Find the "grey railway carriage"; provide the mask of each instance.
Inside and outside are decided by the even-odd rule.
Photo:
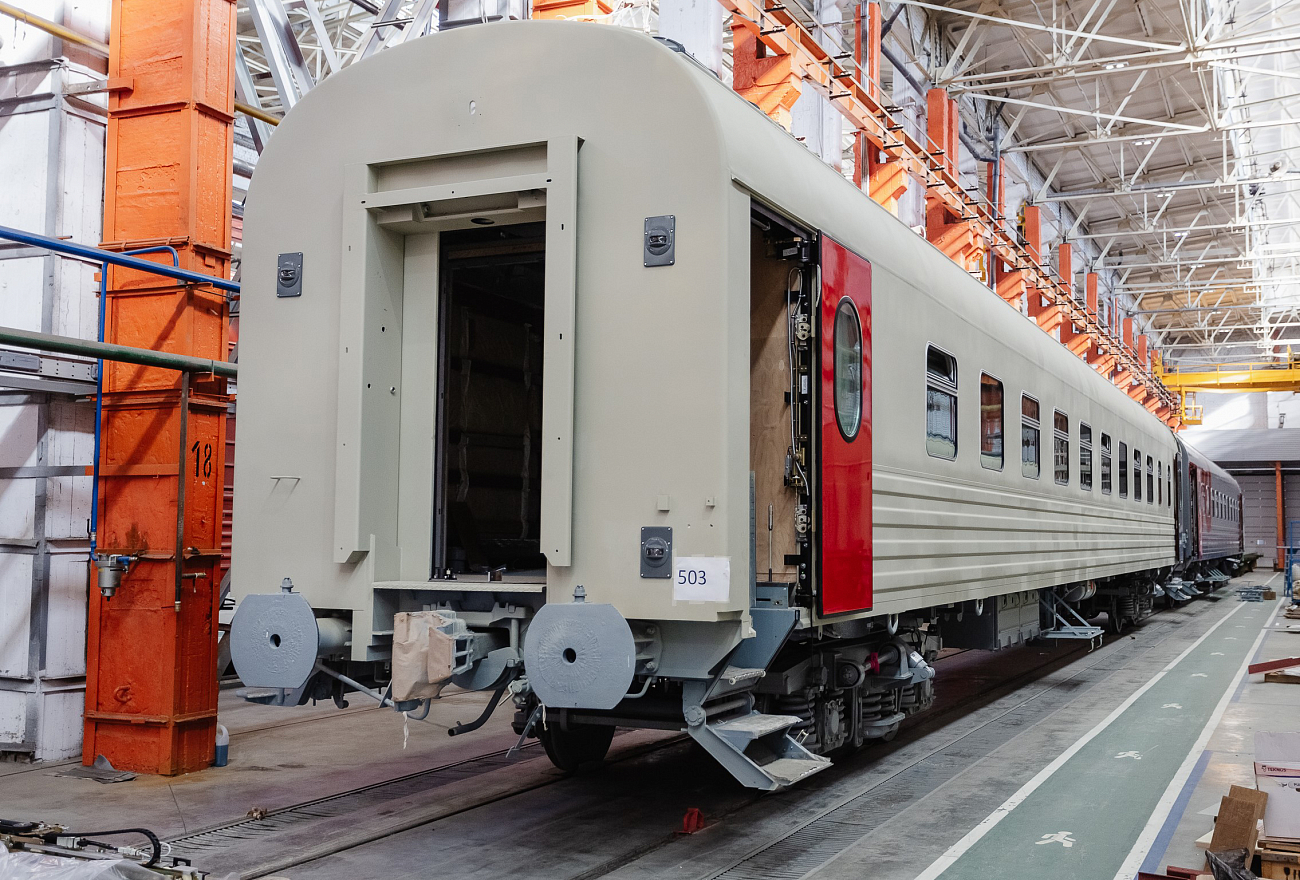
[[[747,786],[778,789],[826,766],[829,755],[896,733],[902,719],[933,701],[933,657],[942,644],[996,648],[1036,637],[1097,637],[1079,615],[1108,610],[1116,624],[1143,617],[1176,569],[1181,600],[1241,550],[1232,479],[1182,446],[1160,422],[834,172],[687,56],[638,33],[583,23],[523,22],[453,30],[389,50],[329,78],[293,109],[260,160],[246,205],[233,582],[240,601],[231,640],[239,675],[266,700],[291,705],[361,689],[411,710],[450,682],[512,703],[520,734],[540,735],[552,760],[565,769],[604,756],[615,725],[685,730]],[[1212,492],[1214,517],[1177,525],[1211,501],[1186,495],[1193,474]]]

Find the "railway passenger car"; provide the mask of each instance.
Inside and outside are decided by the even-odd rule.
[[[1096,636],[1078,613],[1110,608],[1135,621],[1149,610],[1158,584],[1178,567],[1205,566],[1240,547],[1219,542],[1220,520],[1207,520],[1180,546],[1181,480],[1194,473],[1211,493],[1231,492],[1228,478],[1184,449],[1163,424],[833,171],[685,54],[636,32],[571,22],[520,22],[453,30],[386,51],[329,78],[294,107],[259,161],[245,215],[233,584],[240,601],[231,641],[239,675],[270,701],[291,705],[361,689],[408,709],[449,682],[512,702],[520,735],[538,735],[562,768],[603,757],[615,725],[684,729],[747,786],[778,789],[825,767],[830,755],[896,732],[902,719],[933,701],[933,656],[941,644],[996,648],[1036,637]]]

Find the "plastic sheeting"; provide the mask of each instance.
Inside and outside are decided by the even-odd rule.
[[[137,862],[125,859],[91,859],[71,858],[47,854],[23,851],[9,852],[0,844],[0,880],[159,880],[176,875],[161,873],[145,867]],[[208,880],[238,880],[238,874],[231,873],[220,877],[214,874],[207,875]]]
[[[31,852],[7,852],[0,848],[0,880],[156,880],[164,876],[137,863],[123,859],[76,859]]]

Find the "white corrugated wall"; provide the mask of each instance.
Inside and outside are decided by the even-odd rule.
[[[67,396],[0,387],[0,756],[57,760],[80,754],[84,689],[88,529],[91,479],[79,473],[92,459],[93,405]],[[103,95],[69,98],[63,94],[67,85],[103,79],[104,61],[5,16],[0,16],[0,197],[0,224],[97,245],[101,231],[104,156]],[[97,320],[95,267],[20,248],[0,247],[0,325],[93,339]],[[24,9],[103,41],[107,40],[109,0],[28,0]]]

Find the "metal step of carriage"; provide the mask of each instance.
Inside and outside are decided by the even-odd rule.
[[[1040,605],[1047,610],[1053,620],[1053,627],[1041,630],[1040,638],[1055,640],[1084,640],[1093,641],[1101,638],[1104,631],[1101,627],[1091,625],[1057,593],[1057,588],[1039,590]]]
[[[688,727],[691,736],[740,781],[748,787],[764,790],[773,790],[789,786],[830,766],[830,760],[811,753],[789,735],[790,728],[802,720],[796,715],[774,715],[754,712],[725,720]]]

